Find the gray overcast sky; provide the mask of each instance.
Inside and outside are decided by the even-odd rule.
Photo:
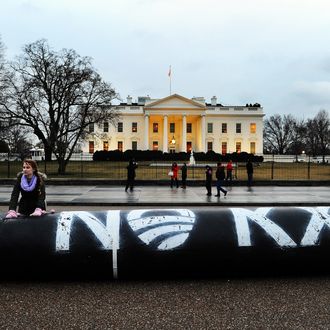
[[[6,59],[12,59],[20,53],[23,45],[45,37],[53,49],[72,48],[83,56],[92,56],[94,66],[105,80],[111,83],[124,100],[128,94],[136,98],[147,94],[154,99],[169,96],[169,85],[168,68],[172,64],[172,93],[177,93],[189,98],[203,95],[209,103],[214,94],[223,105],[243,105],[256,102],[261,103],[267,115],[291,113],[300,118],[311,118],[321,109],[330,110],[330,0],[135,0],[0,0],[0,34],[6,47]]]

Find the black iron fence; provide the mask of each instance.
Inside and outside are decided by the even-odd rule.
[[[330,164],[310,161],[304,162],[299,162],[291,161],[283,162],[267,161],[269,162],[254,163],[254,180],[330,180]],[[126,168],[127,162],[95,161],[81,161],[70,161],[66,169],[65,174],[58,174],[58,163],[55,161],[38,161],[39,170],[47,174],[48,178],[102,178],[112,180],[122,180],[126,179],[127,172]],[[169,178],[168,173],[171,167],[171,162],[154,162],[139,162],[136,172],[136,180],[165,180]],[[17,174],[22,170],[22,162],[15,160],[5,160],[0,162],[0,178],[15,178]],[[205,176],[205,164],[212,166],[215,173],[216,163],[199,162],[195,165],[188,165],[188,180],[204,180]],[[245,163],[234,163],[233,180],[247,180]],[[179,177],[182,175],[179,170]]]

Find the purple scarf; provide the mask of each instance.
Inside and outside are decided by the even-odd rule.
[[[30,181],[28,182],[27,178],[24,174],[21,179],[21,188],[25,191],[29,192],[35,189],[37,181],[37,178],[34,174],[32,177]]]

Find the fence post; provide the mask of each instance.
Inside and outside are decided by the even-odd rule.
[[[310,156],[309,154],[308,163],[308,180],[310,180]]]
[[[10,151],[8,151],[8,155],[7,166],[7,177],[10,178]]]
[[[83,156],[81,152],[81,178],[83,178],[83,163],[82,156]]]
[[[273,153],[273,158],[271,168],[271,180],[275,179],[274,178],[274,155]]]

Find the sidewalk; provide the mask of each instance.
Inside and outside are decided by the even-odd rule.
[[[85,185],[81,186],[65,185],[47,185],[46,189],[48,206],[55,205],[88,206],[170,206],[251,206],[330,206],[330,186],[301,186],[297,187],[293,186],[261,186],[253,187],[251,191],[248,191],[247,187],[237,186],[229,188],[226,198],[222,193],[220,198],[215,197],[216,191],[215,187],[212,188],[212,196],[206,196],[206,191],[205,187],[189,187],[185,190],[181,188],[174,188],[172,189],[168,186],[137,186],[133,192],[126,193],[123,186]],[[0,187],[0,205],[8,205],[12,189],[12,185],[4,185]]]

